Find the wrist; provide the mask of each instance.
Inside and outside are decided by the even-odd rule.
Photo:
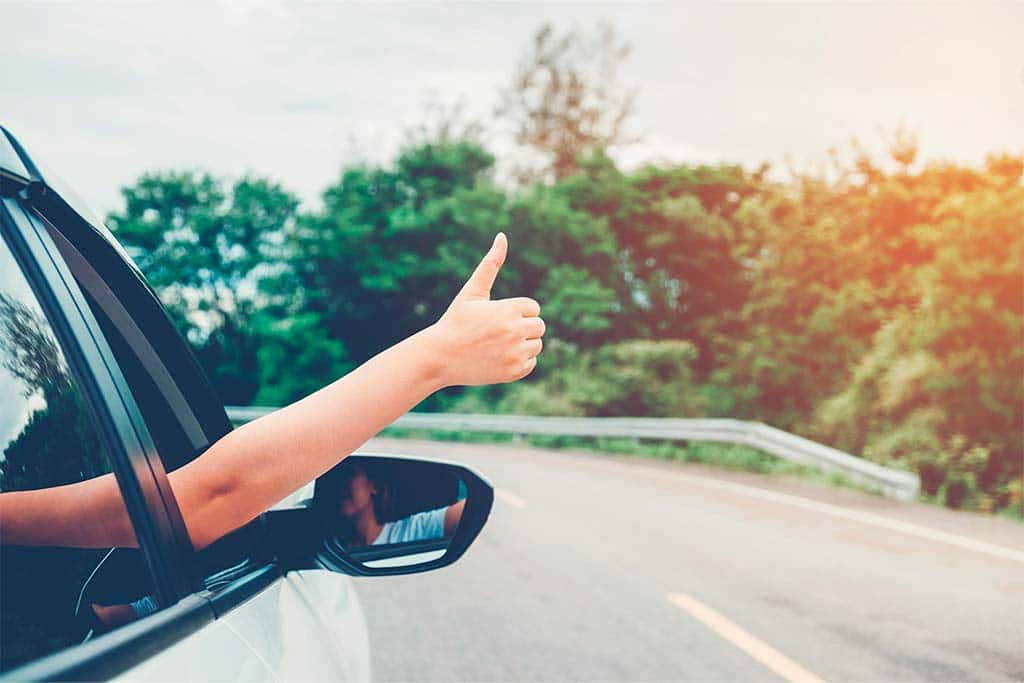
[[[420,380],[425,387],[428,395],[454,384],[448,376],[448,365],[441,350],[445,347],[441,342],[440,335],[435,323],[408,338],[405,343],[409,345],[410,351],[414,356]]]

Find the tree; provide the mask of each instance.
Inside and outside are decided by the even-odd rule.
[[[887,320],[871,338],[869,348],[853,367],[849,383],[818,407],[815,428],[819,435],[876,461],[901,464],[920,473],[924,491],[953,507],[967,506],[989,510],[1022,503],[1024,467],[1024,399],[1020,380],[1024,373],[1024,224],[1024,158],[1003,156],[990,159],[985,169],[977,172],[938,164],[912,177],[899,174],[877,180],[879,184],[915,188],[910,196],[918,210],[905,238],[894,242],[904,259],[890,263],[903,287]],[[914,242],[903,248],[903,240]]]
[[[122,189],[125,210],[109,214],[107,221],[157,291],[184,335],[193,345],[199,359],[227,404],[248,404],[258,390],[258,332],[253,327],[256,311],[264,304],[260,284],[262,280],[280,276],[283,265],[280,250],[284,232],[295,219],[299,200],[271,180],[246,177],[237,181],[225,192],[223,181],[194,171],[144,174],[134,185]]]
[[[540,187],[511,198],[491,180],[493,157],[474,142],[445,141],[405,149],[392,167],[347,169],[337,184],[324,191],[324,211],[304,218],[288,236],[292,264],[313,313],[322,317],[332,338],[342,341],[358,363],[437,320],[500,229],[508,233],[513,252],[495,286],[495,297],[530,295],[546,299],[551,334],[573,341],[598,338],[608,330],[615,295],[605,283],[614,279],[616,244],[604,221],[572,208],[566,196],[556,188]]]
[[[94,427],[62,354],[43,314],[5,293],[0,294],[0,363],[7,374],[20,382],[23,408],[33,406],[20,431],[5,445],[0,462],[0,491],[31,489],[60,485],[94,477],[110,470],[105,455],[98,441]]]
[[[538,30],[515,72],[511,83],[503,91],[497,115],[511,122],[517,143],[525,146],[545,159],[547,164],[538,172],[523,171],[523,179],[546,175],[558,180],[577,170],[581,155],[633,141],[626,128],[633,109],[635,92],[618,84],[618,69],[631,51],[629,46],[618,41],[613,28],[608,24],[600,24],[592,36],[575,29],[559,36],[549,23]]]
[[[596,349],[579,352],[555,348],[561,360],[538,384],[514,384],[500,403],[501,409],[520,414],[584,415],[602,417],[640,416],[651,417],[694,417],[703,415],[706,409],[698,384],[694,380],[692,368],[698,352],[693,344],[680,340],[633,340],[624,342],[606,344]]]
[[[594,137],[560,157],[552,150],[551,180],[508,191],[494,182],[494,158],[454,116],[442,113],[440,124],[423,127],[390,164],[351,166],[323,194],[323,208],[298,216],[291,200],[266,181],[226,192],[217,181],[191,174],[150,177],[126,194],[129,208],[112,220],[224,386],[247,386],[232,395],[274,404],[295,399],[437,319],[500,229],[508,233],[512,251],[494,288],[495,297],[529,295],[541,301],[549,332],[543,362],[527,382],[435,398],[429,407],[589,415],[721,415],[765,421],[884,463],[918,471],[926,492],[949,505],[994,510],[1024,503],[1024,386],[1024,241],[1024,159],[1009,155],[993,156],[983,168],[917,162],[914,139],[899,133],[886,159],[862,153],[824,175],[802,174],[785,181],[770,180],[766,172],[727,165],[651,166],[623,173]],[[537,39],[551,53],[551,35]]]
[[[71,390],[70,376],[56,341],[49,332],[49,324],[41,313],[25,305],[6,292],[0,292],[0,351],[2,355],[0,366],[23,385],[22,393],[26,398],[38,392],[43,399]]]
[[[494,159],[477,145],[465,141],[439,144],[427,143],[403,152],[391,168],[355,167],[344,170],[339,181],[323,192],[323,210],[304,216],[288,234],[287,245],[290,265],[302,288],[307,310],[322,318],[328,336],[344,343],[357,364],[438,319],[497,231],[506,227],[503,192],[484,181]]]
[[[621,172],[607,155],[601,152],[581,160],[580,172],[556,184],[573,208],[605,221],[615,246],[615,267],[601,282],[615,292],[614,328],[608,338],[622,340],[631,338],[686,339],[697,345],[700,353],[694,369],[704,378],[717,365],[713,342],[717,336],[737,333],[736,317],[749,296],[752,280],[749,265],[762,240],[763,225],[743,222],[742,206],[750,198],[763,197],[768,191],[759,171],[751,173],[734,166],[703,166],[647,167],[628,175]]]

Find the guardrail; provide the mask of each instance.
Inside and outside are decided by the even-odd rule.
[[[833,448],[761,423],[728,419],[546,417],[533,416],[410,412],[395,421],[392,426],[413,429],[591,437],[615,437],[715,442],[744,445],[792,462],[816,468],[824,472],[840,474],[849,481],[875,489],[885,496],[901,500],[916,500],[920,486],[920,479],[913,473],[882,466]],[[277,408],[253,407],[227,407],[229,418],[236,423],[251,421]]]

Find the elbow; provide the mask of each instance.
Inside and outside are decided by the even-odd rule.
[[[182,514],[191,544],[194,550],[198,551],[210,545],[235,529],[243,525],[255,516],[242,505],[242,488],[237,481],[222,481],[200,487],[194,494],[178,497],[179,501],[186,501]]]

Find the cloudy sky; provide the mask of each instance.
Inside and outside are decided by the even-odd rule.
[[[993,150],[1024,152],[1024,4],[677,4],[673,3],[569,4],[290,4],[239,2],[221,4],[23,3],[1,2],[0,120],[70,183],[100,214],[118,205],[118,189],[145,170],[196,167],[231,176],[249,172],[273,176],[311,203],[344,163],[387,160],[401,142],[403,129],[422,120],[426,102],[463,100],[469,112],[489,120],[500,86],[508,80],[532,33],[546,20],[563,29],[606,19],[634,49],[621,78],[639,89],[634,127],[643,141],[619,154],[626,166],[649,160],[813,163],[856,136],[873,147],[901,123],[920,136],[924,156],[976,162]],[[501,129],[491,129],[490,144],[500,152],[510,144]]]

